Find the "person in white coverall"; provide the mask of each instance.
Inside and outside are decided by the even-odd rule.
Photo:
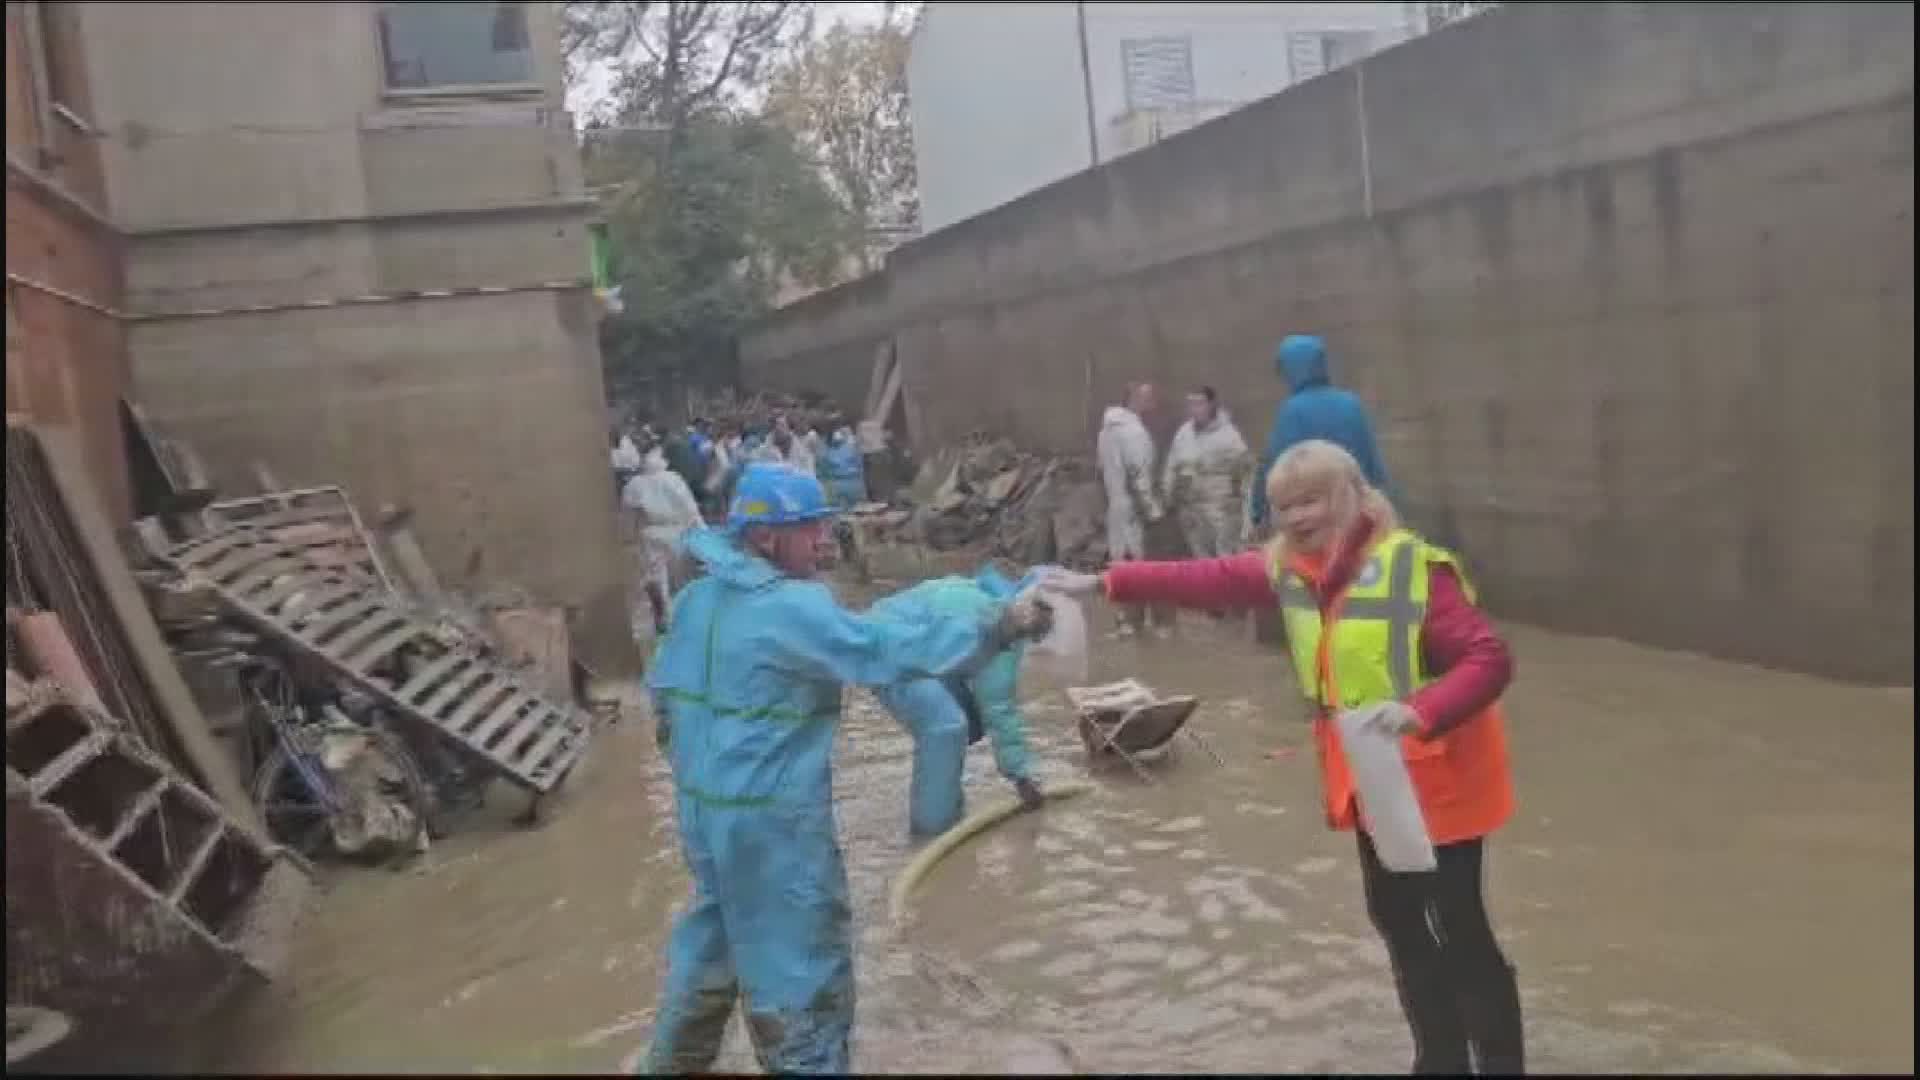
[[[1177,431],[1167,456],[1164,484],[1168,505],[1177,518],[1192,558],[1226,557],[1243,550],[1245,494],[1254,463],[1248,447],[1229,415],[1220,407],[1215,389],[1206,385],[1187,395],[1187,422]]]
[[[1145,559],[1147,526],[1163,517],[1163,508],[1155,489],[1155,446],[1141,418],[1154,407],[1155,389],[1151,384],[1141,383],[1130,386],[1125,404],[1107,407],[1097,441],[1097,460],[1106,497],[1108,553],[1111,562]],[[1145,608],[1130,606],[1121,608],[1118,634],[1129,635],[1145,628]]]
[[[668,467],[663,451],[655,445],[643,456],[639,472],[627,483],[621,495],[624,507],[637,518],[639,572],[652,611],[655,633],[665,633],[670,613],[671,568],[684,532],[703,523],[699,504],[683,478]]]

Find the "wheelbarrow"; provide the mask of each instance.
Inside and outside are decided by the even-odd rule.
[[[1139,681],[1130,679],[1099,686],[1068,688],[1067,694],[1076,711],[1079,734],[1091,761],[1097,764],[1117,756],[1150,783],[1153,779],[1142,763],[1157,760],[1168,753],[1176,736],[1184,733],[1220,765],[1224,763],[1205,741],[1185,725],[1197,709],[1200,701],[1192,696],[1162,697]]]

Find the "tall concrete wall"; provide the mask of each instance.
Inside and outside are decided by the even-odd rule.
[[[1099,409],[1131,378],[1217,386],[1257,440],[1282,393],[1267,358],[1284,332],[1319,331],[1333,343],[1337,376],[1371,401],[1412,522],[1461,547],[1495,610],[1530,621],[1851,677],[1910,681],[1913,639],[1913,6],[1890,4],[1607,4],[1514,5],[1381,54],[901,249],[885,273],[779,311],[743,344],[743,368],[755,384],[860,397],[876,343],[892,336],[934,440],[984,425],[1052,450],[1085,450]]]
[[[588,277],[587,198],[560,83],[561,64],[552,4],[525,4],[536,78],[531,84],[449,94],[394,93],[384,86],[374,3],[223,4],[174,2],[82,4],[112,204],[129,237],[127,279],[136,392],[157,426],[194,444],[229,490],[248,490],[248,463],[263,460],[288,484],[344,483],[365,510],[387,501],[412,507],[422,542],[439,576],[458,588],[519,584],[541,601],[577,608],[585,655],[612,671],[633,664],[623,570],[606,467],[602,378]],[[507,290],[493,295],[310,307],[349,298],[481,288]]]

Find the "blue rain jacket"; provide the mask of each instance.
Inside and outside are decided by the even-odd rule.
[[[1314,439],[1330,441],[1344,448],[1355,458],[1369,483],[1393,499],[1389,478],[1376,444],[1375,433],[1364,404],[1352,392],[1332,385],[1324,342],[1316,336],[1294,335],[1283,340],[1276,352],[1276,366],[1291,391],[1276,412],[1258,475],[1250,491],[1250,518],[1256,524],[1265,524],[1268,514],[1264,479],[1279,456],[1296,443]]]
[[[683,547],[708,570],[679,593],[668,632],[660,641],[647,679],[674,779],[681,847],[694,882],[694,899],[676,918],[667,949],[668,973],[645,1066],[649,1072],[699,1072],[711,1067],[737,993],[762,1067],[771,1072],[848,1072],[855,1002],[850,906],[832,807],[831,755],[844,684],[885,685],[949,674],[974,662],[999,608],[911,623],[844,611],[822,583],[790,579],[714,530],[690,530]]]
[[[856,442],[851,439],[842,439],[828,444],[821,453],[818,465],[818,471],[832,503],[839,508],[848,509],[866,501],[867,497],[864,473],[864,461]]]

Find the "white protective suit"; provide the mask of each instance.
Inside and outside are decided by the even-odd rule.
[[[1209,424],[1199,428],[1190,420],[1178,430],[1167,456],[1164,486],[1168,502],[1177,517],[1192,556],[1200,559],[1237,554],[1242,548],[1245,487],[1253,466],[1248,446],[1225,410],[1219,410]]]
[[[810,475],[816,475],[816,460],[804,440],[796,436],[791,439],[788,452],[783,454],[771,438],[761,443],[752,456],[752,460],[784,464]]]
[[[622,492],[622,503],[638,520],[638,556],[642,584],[658,584],[663,596],[671,595],[671,567],[680,539],[689,528],[697,527],[703,522],[698,503],[682,477],[668,468],[664,454],[656,447],[645,456],[638,474],[629,481]]]
[[[613,469],[620,472],[635,472],[641,467],[642,461],[641,456],[630,437],[623,435],[610,452],[610,462]]]
[[[1163,515],[1160,503],[1154,491],[1155,450],[1150,433],[1135,413],[1123,406],[1107,407],[1097,442],[1097,457],[1106,497],[1109,558],[1115,561],[1145,558],[1145,525]]]

